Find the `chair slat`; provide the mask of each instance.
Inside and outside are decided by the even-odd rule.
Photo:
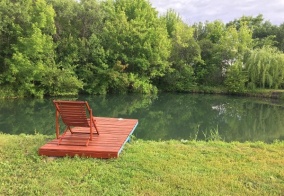
[[[99,134],[98,130],[93,119],[91,120],[87,117],[92,117],[92,111],[89,106],[87,102],[83,101],[56,101],[54,100],[53,102],[59,114],[59,116],[57,114],[56,119],[60,116],[63,122],[66,126],[66,130],[65,132],[69,130],[73,133],[72,131],[72,127],[89,127],[90,129],[90,137],[86,144],[88,146],[89,140],[92,140],[92,135],[93,131],[92,130],[94,127],[98,135]],[[59,129],[57,124],[57,129],[56,131],[58,136]],[[60,138],[59,143],[59,145],[61,141],[65,134],[62,134],[64,135]],[[88,111],[88,115],[87,116],[87,111]],[[57,120],[56,122],[58,123],[58,119]]]

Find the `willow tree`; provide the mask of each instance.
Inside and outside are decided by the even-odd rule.
[[[282,86],[284,81],[284,54],[278,50],[278,49],[267,46],[264,47],[259,49],[252,50],[246,62],[246,67],[248,74],[249,83],[249,87],[254,88],[254,87],[269,88],[274,88],[276,89]]]

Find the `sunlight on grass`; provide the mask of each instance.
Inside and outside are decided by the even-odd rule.
[[[38,148],[53,137],[40,135],[21,135],[17,136],[0,134],[0,140],[5,142],[0,144],[0,183],[0,195],[280,195],[284,193],[284,142],[275,142],[271,144],[259,143],[241,143],[237,142],[227,143],[220,141],[189,141],[185,142],[175,141],[163,141],[159,142],[135,140],[127,144],[124,150],[119,158],[106,160],[79,157],[71,158],[67,157],[63,158],[41,157],[37,155]]]

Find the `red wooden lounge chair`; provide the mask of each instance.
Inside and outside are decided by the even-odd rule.
[[[89,141],[93,139],[93,132],[95,128],[96,133],[99,134],[96,124],[96,122],[92,114],[92,109],[91,109],[86,101],[58,101],[54,100],[53,102],[56,108],[56,138],[59,139],[58,144],[59,145],[66,134],[69,130],[72,134],[76,134],[76,132],[72,130],[75,127],[85,127],[89,128],[89,132],[86,132],[90,135],[86,142],[86,146],[88,146],[89,142]],[[66,127],[64,133],[60,136],[59,121],[60,116]]]

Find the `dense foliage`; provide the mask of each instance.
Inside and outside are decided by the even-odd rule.
[[[25,96],[66,95],[80,93],[97,94],[136,92],[150,94],[159,90],[168,91],[188,91],[194,86],[202,85],[217,86],[226,86],[230,92],[241,92],[248,89],[263,88],[284,88],[284,23],[278,26],[264,20],[262,15],[255,17],[245,16],[225,24],[221,21],[208,22],[189,25],[184,22],[174,10],[170,10],[160,17],[148,0],[52,0],[0,0],[0,96]]]

